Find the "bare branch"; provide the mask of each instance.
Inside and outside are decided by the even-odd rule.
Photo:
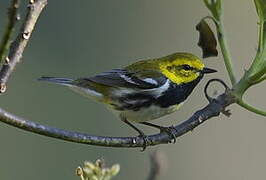
[[[3,61],[5,58],[7,51],[8,51],[11,40],[11,36],[13,31],[14,31],[15,25],[17,21],[18,19],[19,21],[18,9],[20,4],[20,0],[12,0],[10,7],[8,9],[8,21],[2,40],[0,46],[0,62],[4,62]]]
[[[137,137],[113,137],[95,136],[83,133],[69,131],[52,127],[47,126],[34,122],[21,118],[6,111],[0,108],[0,121],[15,127],[31,132],[46,136],[77,143],[110,147],[126,147],[128,148],[143,147],[144,143],[143,138]],[[173,132],[176,137],[182,136],[184,134],[192,130],[207,120],[218,115],[225,110],[226,107],[235,102],[235,101],[230,91],[226,91],[225,93],[219,96],[215,99],[211,99],[209,104],[202,109],[196,112],[187,120],[174,127],[177,131]],[[163,144],[171,142],[171,137],[166,133],[163,132],[158,134],[148,136],[149,140],[147,146],[153,146],[159,144]]]
[[[30,2],[28,6],[29,9],[26,18],[18,35],[16,39],[11,45],[8,57],[6,62],[3,66],[0,72],[0,93],[4,93],[6,90],[6,84],[9,78],[15,67],[20,60],[22,56],[22,54],[30,38],[36,23],[43,9],[46,5],[47,4],[47,0],[31,0],[28,2]]]

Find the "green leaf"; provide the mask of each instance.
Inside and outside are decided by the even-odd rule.
[[[196,26],[196,28],[199,32],[199,39],[198,46],[202,48],[202,53],[203,53],[202,57],[204,58],[216,56],[218,55],[218,52],[216,48],[217,46],[217,42],[215,36],[213,32],[209,26],[203,18]]]
[[[256,8],[257,13],[259,18],[259,37],[258,50],[255,58],[247,72],[247,77],[249,80],[250,81],[255,83],[257,82],[261,82],[261,78],[266,74],[266,31],[266,22],[265,24],[266,18],[266,0],[254,0],[254,1]]]
[[[265,22],[266,16],[266,0],[254,0],[255,5],[256,7],[257,13],[260,19],[263,19]]]
[[[259,44],[258,49],[259,53],[265,48],[266,42],[266,22],[265,24],[266,18],[266,0],[254,0],[254,1],[256,8],[257,13],[259,18],[259,29],[260,27],[259,34]]]

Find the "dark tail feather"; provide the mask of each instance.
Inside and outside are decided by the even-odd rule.
[[[45,81],[54,83],[64,85],[71,85],[73,81],[72,79],[66,78],[51,77],[46,77],[44,76],[38,79],[40,81]]]

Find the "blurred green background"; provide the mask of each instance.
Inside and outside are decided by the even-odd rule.
[[[97,135],[116,136],[133,136],[135,132],[117,119],[101,105],[72,92],[66,88],[36,81],[41,75],[71,77],[89,76],[113,68],[122,67],[139,59],[158,57],[179,51],[186,51],[201,56],[201,50],[197,47],[198,37],[195,26],[201,18],[209,14],[202,1],[160,0],[108,0],[94,0],[86,1],[60,0],[54,1],[50,0],[47,7],[41,16],[22,60],[9,82],[7,93],[1,96],[0,106],[7,110],[20,116],[43,124]],[[0,123],[0,180],[26,179],[31,180],[61,179],[68,180],[80,179],[75,176],[75,168],[82,164],[84,160],[94,160],[103,157],[109,165],[116,163],[121,164],[121,171],[115,179],[120,180],[128,180],[145,179],[150,171],[149,154],[157,149],[164,153],[167,159],[165,170],[159,179],[236,180],[264,179],[266,167],[266,119],[234,105],[230,107],[233,114],[229,119],[222,115],[217,118],[213,118],[193,131],[178,139],[176,144],[162,145],[149,148],[143,153],[137,149],[128,149],[100,147],[71,143],[26,132]],[[257,18],[253,1],[247,0],[237,0],[233,1],[225,0],[225,23],[237,75],[241,76],[250,63],[256,51],[257,33]],[[195,111],[207,103],[203,95],[203,87],[207,80],[216,77],[224,79],[228,82],[221,55],[217,58],[209,58],[204,60],[207,66],[218,69],[218,73],[207,77],[196,89],[187,102],[178,112],[155,121],[157,124],[171,125],[187,118]],[[246,98],[250,103],[265,109],[265,96],[266,86],[264,82],[250,90]],[[0,33],[2,33],[6,22],[6,16],[9,0],[0,2]],[[142,128],[148,133],[155,133],[152,128]],[[23,11],[27,2],[23,2]]]

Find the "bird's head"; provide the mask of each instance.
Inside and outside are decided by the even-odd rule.
[[[208,68],[206,68],[200,58],[192,54],[186,53],[177,53],[161,58],[159,63],[159,67],[161,72],[174,83],[179,84],[188,83],[199,78],[202,78],[204,74],[217,72],[216,70]]]

